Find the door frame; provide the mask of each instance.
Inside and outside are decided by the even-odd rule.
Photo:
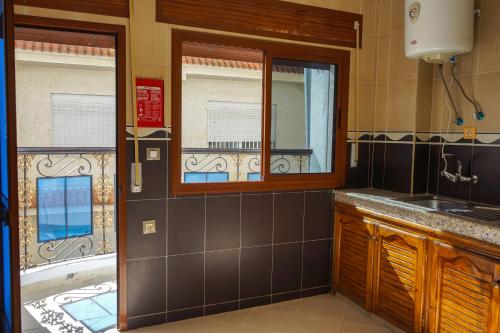
[[[116,195],[118,199],[116,203],[117,229],[117,272],[118,294],[118,318],[117,325],[119,330],[127,330],[127,289],[126,256],[126,183],[127,176],[126,169],[126,73],[126,27],[122,25],[106,24],[72,20],[58,19],[25,15],[13,15],[11,19],[7,16],[7,29],[12,33],[7,43],[7,91],[8,117],[10,200],[9,220],[11,239],[11,255],[13,332],[21,332],[21,308],[20,277],[19,229],[17,160],[16,109],[15,58],[15,42],[13,33],[16,26],[110,35],[115,36],[116,62],[116,98],[117,114],[116,131],[117,135],[116,142],[116,164],[117,184]]]

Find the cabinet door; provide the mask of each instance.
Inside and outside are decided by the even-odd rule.
[[[360,218],[341,213],[335,213],[335,235],[334,274],[334,289],[351,299],[362,306],[367,310],[371,310],[371,302],[373,261],[374,225],[365,222]]]
[[[499,283],[500,277],[500,262],[464,251],[455,249],[441,244],[434,244],[432,248],[432,266],[429,278],[429,331],[433,333],[442,332],[498,333],[500,293]]]
[[[375,247],[375,258],[373,300],[373,312],[407,332],[422,332],[425,259],[426,255],[425,242],[424,238],[392,228],[380,225],[378,231],[378,235]]]

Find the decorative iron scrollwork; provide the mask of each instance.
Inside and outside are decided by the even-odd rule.
[[[195,155],[197,154],[193,154],[185,160],[185,167],[188,172],[226,172],[228,168],[228,161],[221,155],[208,154],[200,156]]]
[[[49,263],[66,260],[70,258],[79,257],[84,257],[92,252],[93,244],[92,237],[86,236],[84,237],[79,237],[64,239],[57,241],[51,241],[44,243],[39,246],[38,251],[40,258],[44,259]]]
[[[82,154],[47,154],[46,156],[37,162],[36,167],[39,174],[44,177],[49,177],[66,176],[74,174],[83,175],[90,175],[92,172],[92,164],[89,158]]]

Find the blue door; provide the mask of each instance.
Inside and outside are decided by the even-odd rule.
[[[0,310],[1,320],[2,324],[7,326],[8,329],[12,329],[12,300],[10,250],[10,231],[7,214],[9,206],[8,149],[7,124],[6,87],[6,50],[5,35],[6,31],[5,14],[5,0],[0,0],[0,192],[0,235],[1,247],[0,245],[1,263],[0,267],[1,273],[1,284],[0,291],[1,297]],[[4,328],[0,326],[0,331]]]

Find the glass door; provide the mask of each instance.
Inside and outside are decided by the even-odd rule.
[[[117,84],[115,36],[90,33],[16,26],[15,33],[17,149],[19,196],[19,236],[22,332],[79,332],[86,333],[115,332],[117,323],[117,305],[116,176],[116,135],[117,131],[116,88]]]

